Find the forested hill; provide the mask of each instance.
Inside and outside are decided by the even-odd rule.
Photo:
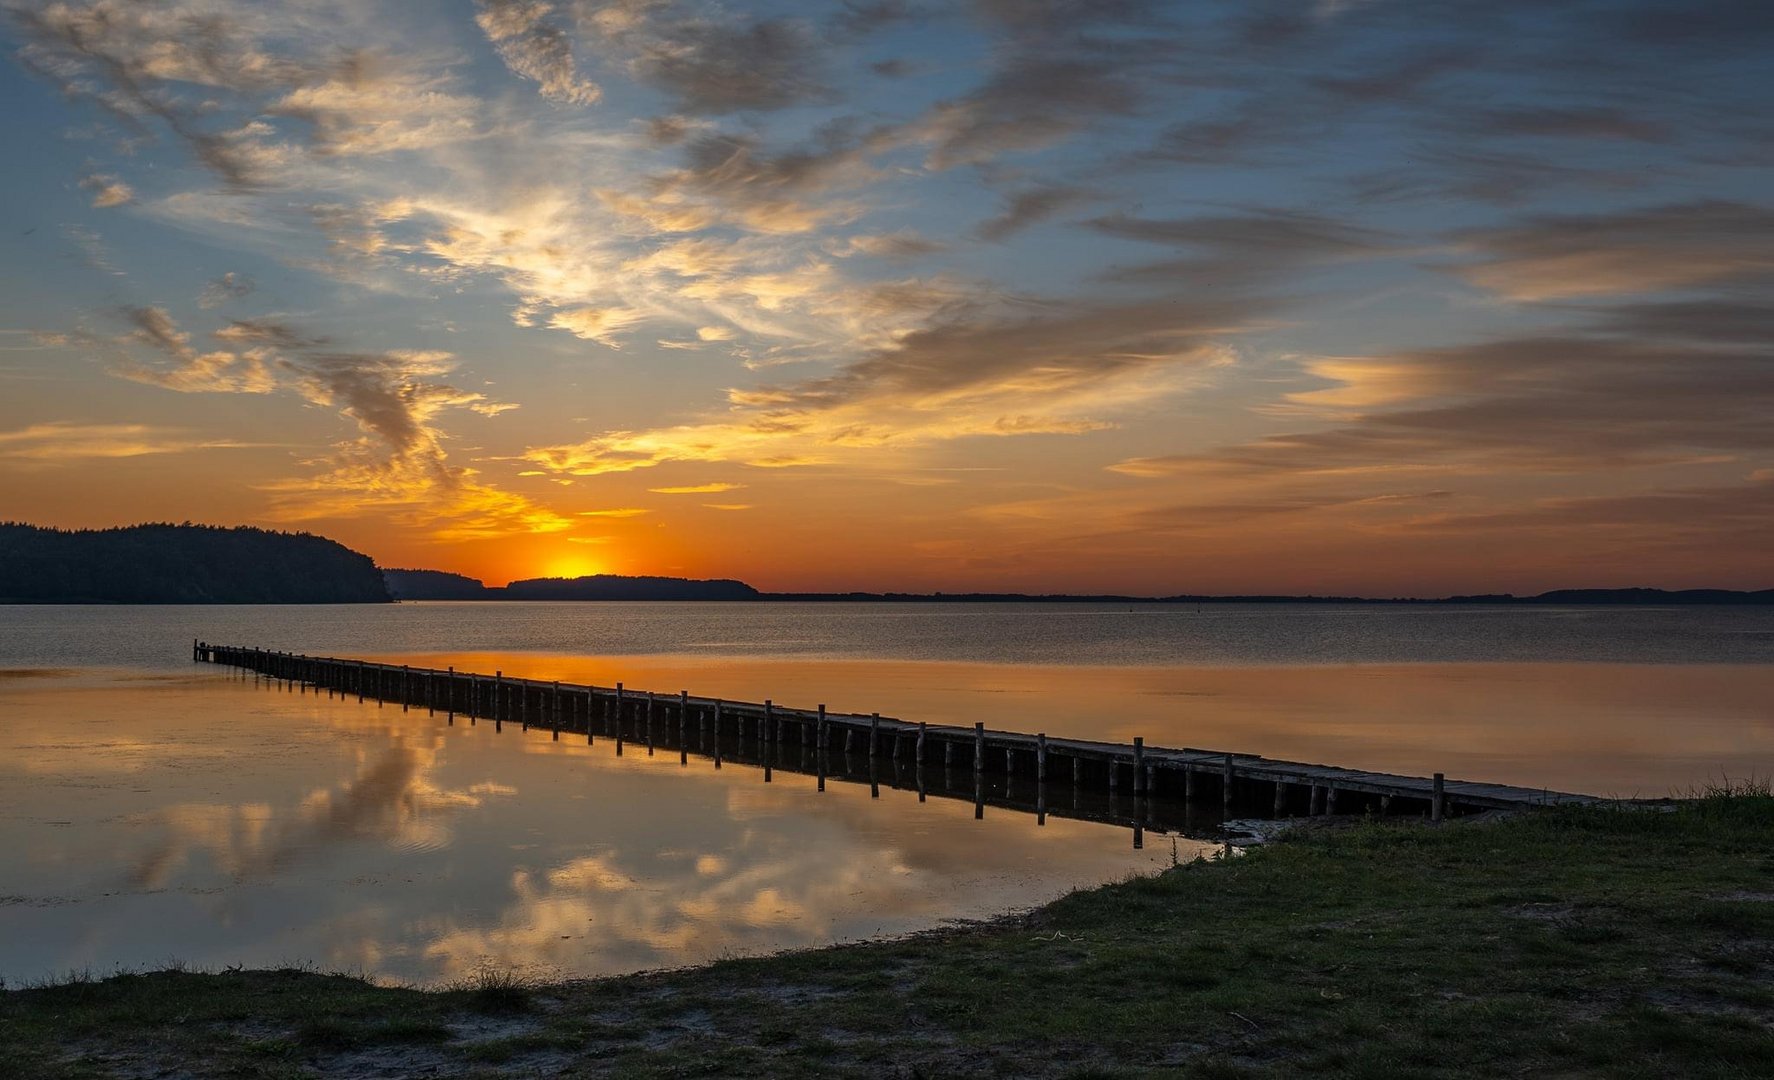
[[[331,603],[388,602],[390,598],[380,571],[369,557],[321,536],[238,527],[150,524],[100,530],[69,531],[0,522],[0,602],[69,603]]]
[[[759,598],[757,590],[742,582],[727,579],[697,580],[663,577],[610,575],[593,575],[573,579],[547,578],[512,581],[501,591],[504,599],[519,600],[753,600]]]
[[[497,598],[497,591],[488,589],[480,580],[457,574],[425,569],[387,569],[382,572],[389,592],[397,600],[484,600]]]

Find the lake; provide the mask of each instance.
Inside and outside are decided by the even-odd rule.
[[[423,711],[269,689],[228,670],[189,663],[190,639],[716,696],[1079,736],[1213,747],[1342,765],[1619,795],[1660,796],[1722,778],[1774,774],[1774,609],[1759,608],[1473,608],[1271,605],[705,604],[435,604],[348,607],[0,607],[0,974],[13,981],[126,966],[302,963],[438,985],[487,968],[551,977],[621,972],[912,930],[1005,912],[1212,849],[1209,842],[1148,835],[1137,851],[1122,828],[993,809],[976,822],[971,805],[841,782],[817,792],[813,778],[643,753],[425,715]]]

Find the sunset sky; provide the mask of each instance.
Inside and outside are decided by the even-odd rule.
[[[0,2],[0,518],[68,527],[185,520],[319,531],[391,565],[448,569],[489,580],[599,572],[739,577],[763,589],[1446,593],[1621,585],[1771,587],[1774,573],[1774,7],[1737,0],[1179,2],[1007,0],[717,4],[674,0]]]

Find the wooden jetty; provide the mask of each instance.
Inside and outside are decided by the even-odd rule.
[[[1167,831],[1187,831],[1187,807],[1216,805],[1225,819],[1254,810],[1272,817],[1342,813],[1415,814],[1435,820],[1461,813],[1602,801],[1593,796],[1433,777],[1418,777],[1279,760],[1227,751],[1123,744],[946,725],[867,715],[693,696],[685,691],[670,694],[528,679],[221,645],[193,641],[193,661],[230,665],[287,683],[447,714],[551,730],[557,740],[564,731],[593,741],[600,734],[623,741],[705,756],[761,766],[818,775],[822,787],[827,778],[877,783],[885,770],[896,787],[912,772],[921,795],[964,798],[969,778],[977,816],[988,801],[1034,812],[1132,824]],[[1172,826],[1154,815],[1154,806],[1184,807],[1183,817]],[[1071,806],[1050,805],[1052,793],[1070,788]],[[1136,812],[1130,817],[1115,808],[1129,795]]]

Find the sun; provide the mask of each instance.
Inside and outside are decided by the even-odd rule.
[[[553,558],[544,565],[542,576],[552,578],[575,578],[599,574],[605,572],[604,566],[597,559],[574,553]]]

